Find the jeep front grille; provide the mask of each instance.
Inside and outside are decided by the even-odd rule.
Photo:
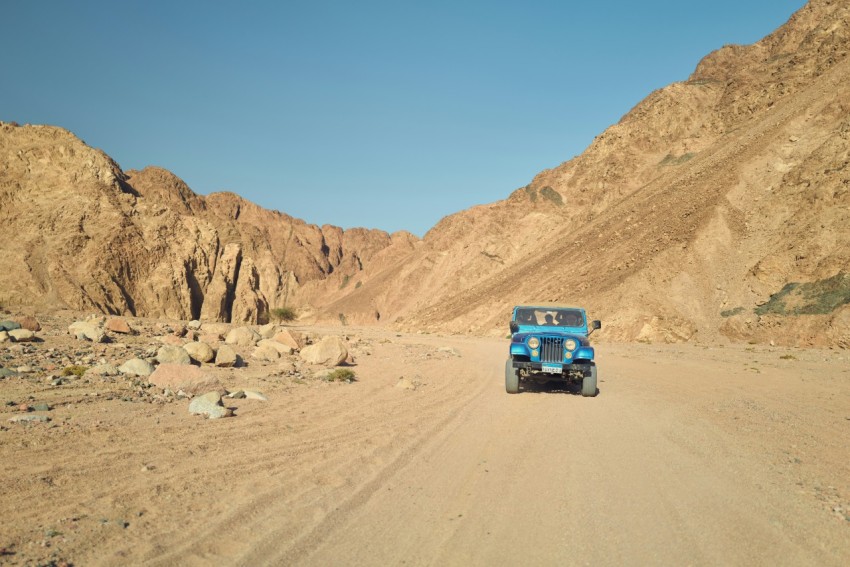
[[[563,339],[554,337],[541,337],[541,362],[563,362]]]

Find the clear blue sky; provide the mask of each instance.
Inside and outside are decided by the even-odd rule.
[[[62,1],[5,1],[0,9],[0,120],[63,126],[113,157],[125,170],[157,165],[171,170],[200,194],[229,189],[254,202],[320,224],[408,230],[420,236],[444,216],[476,204],[492,202],[527,184],[535,174],[580,154],[595,137],[656,88],[687,78],[703,56],[727,43],[752,44],[785,22],[804,0],[717,0],[693,3],[674,0],[587,2],[528,0],[511,2],[433,1],[330,1],[231,2],[145,1]]]

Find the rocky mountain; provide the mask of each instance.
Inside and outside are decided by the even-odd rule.
[[[579,156],[539,175],[502,201],[469,209],[443,219],[421,241],[409,234],[315,226],[257,206],[229,193],[198,196],[173,174],[157,168],[124,172],[103,153],[88,147],[64,130],[44,126],[0,127],[0,224],[12,238],[0,262],[0,302],[58,305],[140,315],[262,322],[272,306],[297,306],[305,321],[396,325],[402,328],[504,334],[511,305],[541,300],[583,304],[605,323],[603,337],[626,340],[670,341],[731,339],[850,347],[850,144],[850,6],[843,2],[812,0],[776,32],[750,46],[726,46],[704,58],[690,77],[653,93],[602,134]]]
[[[325,312],[354,313],[373,303],[381,303],[408,328],[445,329],[460,332],[504,332],[510,307],[518,302],[546,300],[583,304],[606,323],[604,335],[615,339],[660,341],[716,340],[720,337],[792,344],[850,344],[850,169],[848,163],[850,124],[850,6],[845,2],[813,0],[774,33],[751,46],[725,46],[702,60],[688,80],[655,91],[594,140],[582,155],[540,175],[505,200],[443,218],[410,257],[381,272],[366,270],[363,287],[327,306]]]
[[[409,252],[419,240],[407,233],[387,234],[382,231],[311,225],[282,213],[265,210],[229,192],[200,197],[171,172],[158,168],[124,172],[104,153],[89,147],[69,132],[57,127],[2,124],[0,128],[0,223],[9,237],[0,266],[0,303],[45,308],[93,309],[109,313],[225,321],[265,322],[272,308],[306,303],[300,296],[303,285],[338,272],[351,273],[369,265],[373,258]]]

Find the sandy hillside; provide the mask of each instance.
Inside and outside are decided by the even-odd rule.
[[[235,416],[215,420],[188,413],[190,401],[131,375],[60,377],[66,366],[120,365],[135,355],[152,361],[164,344],[196,342],[180,321],[128,320],[136,336],[106,331],[112,342],[92,343],[67,334],[72,315],[40,316],[39,342],[1,343],[0,475],[5,486],[0,504],[0,563],[11,565],[60,564],[87,565],[256,565],[260,564],[435,565],[674,564],[846,565],[850,560],[850,364],[845,351],[752,346],[622,344],[596,341],[601,381],[597,398],[539,387],[511,396],[504,393],[505,339],[393,333],[373,328],[300,328],[301,336],[313,339],[342,334],[356,382],[331,382],[318,378],[329,366],[306,364],[297,353],[258,361],[255,346],[232,345],[248,365],[232,368],[193,366],[216,380],[220,391],[260,393],[268,399],[224,398]],[[198,331],[205,339],[231,329],[206,326]],[[21,422],[34,416],[50,420]],[[220,351],[225,342],[209,342]]]

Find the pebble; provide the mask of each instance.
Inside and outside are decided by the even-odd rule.
[[[51,417],[40,415],[22,415],[20,416],[16,416],[9,418],[8,422],[19,423],[45,423],[51,421]]]

